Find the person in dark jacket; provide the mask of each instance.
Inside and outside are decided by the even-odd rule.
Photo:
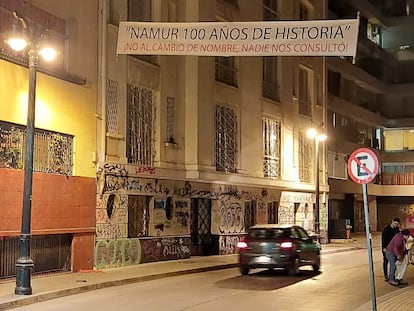
[[[388,264],[389,264],[388,260],[386,256],[386,249],[389,244],[396,233],[400,232],[400,224],[401,222],[399,218],[394,218],[390,225],[385,226],[382,232],[382,242],[383,264],[383,270],[385,281],[389,281],[388,272]]]
[[[395,279],[396,264],[397,260],[401,260],[405,253],[405,244],[408,239],[410,235],[410,231],[407,229],[405,229],[395,235],[389,244],[386,249],[386,256],[390,264],[390,270],[388,276],[389,280],[388,283],[395,286],[400,285]]]

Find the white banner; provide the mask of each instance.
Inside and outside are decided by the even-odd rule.
[[[299,21],[257,22],[216,22],[180,23],[130,22],[120,22],[119,27],[117,49],[117,54],[168,55],[222,56],[355,56],[357,45],[359,20],[354,18],[349,20],[321,20]]]

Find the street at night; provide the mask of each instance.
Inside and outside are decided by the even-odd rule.
[[[316,274],[310,270],[304,268],[298,277],[290,277],[285,272],[262,270],[252,270],[248,276],[241,276],[238,269],[234,268],[167,278],[92,291],[81,294],[51,300],[15,309],[17,311],[22,310],[41,311],[56,310],[111,310],[149,310],[153,311],[164,310],[189,310],[193,311],[212,310],[256,310],[259,305],[261,310],[356,310],[364,305],[370,310],[370,303],[371,299],[367,250],[360,250],[322,255],[322,266],[321,273]],[[381,270],[382,258],[378,248],[373,249],[377,298],[396,291],[403,290],[392,286],[383,281]],[[410,285],[414,283],[413,268],[409,266],[406,273],[406,278]],[[379,304],[379,310],[383,310]]]

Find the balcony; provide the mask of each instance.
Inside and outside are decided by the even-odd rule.
[[[407,172],[405,173],[385,173],[381,174],[381,184],[384,185],[414,185],[414,172]]]

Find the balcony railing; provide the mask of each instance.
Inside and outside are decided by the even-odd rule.
[[[414,185],[414,172],[407,172],[405,173],[383,173],[381,176],[381,181],[382,185]]]

